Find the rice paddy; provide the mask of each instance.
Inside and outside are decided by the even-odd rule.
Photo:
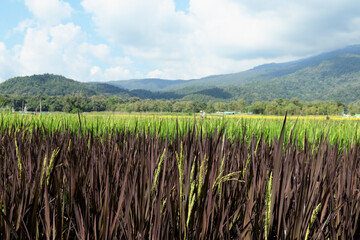
[[[222,239],[359,239],[360,163],[360,132],[357,120],[329,119],[247,117],[217,116],[201,119],[194,116],[130,115],[95,115],[48,114],[39,116],[2,113],[0,121],[0,239]]]

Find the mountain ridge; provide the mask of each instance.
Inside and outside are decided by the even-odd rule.
[[[18,94],[33,95],[44,94],[52,96],[82,93],[88,95],[118,96],[124,98],[135,97],[157,99],[172,99],[214,101],[223,101],[243,99],[250,103],[257,101],[269,101],[279,98],[289,99],[294,98],[304,101],[318,101],[339,100],[345,103],[353,102],[360,99],[360,45],[354,45],[345,48],[294,61],[282,63],[271,63],[258,66],[243,72],[210,76],[198,79],[184,80],[149,79],[139,79],[123,81],[100,82],[94,83],[78,82],[58,75],[48,74],[12,78],[0,84],[0,94]]]
[[[105,83],[88,83],[80,82],[58,75],[50,74],[46,73],[48,74],[43,74],[11,78],[4,82],[0,84],[0,94],[19,95],[42,95],[55,96],[59,95],[82,94],[89,95],[89,96],[102,94],[103,95],[116,95],[126,97],[130,97],[131,95],[129,91],[123,89],[117,88],[113,88],[112,86]]]
[[[301,69],[311,66],[338,55],[349,54],[355,54],[360,55],[360,45],[352,45],[347,47],[309,57],[288,62],[276,63],[269,63],[257,66],[248,70],[240,72],[207,76],[199,79],[181,80],[177,80],[155,79],[154,80],[158,82],[160,80],[165,84],[157,88],[151,87],[150,89],[147,85],[152,85],[153,83],[153,79],[147,79],[126,80],[112,81],[107,83],[116,86],[120,86],[125,89],[131,90],[136,89],[142,89],[152,91],[169,91],[178,90],[190,86],[195,86],[199,87],[204,85],[205,82],[208,87],[222,87],[237,86],[249,83],[255,81],[257,82],[264,81],[285,75],[293,73]]]

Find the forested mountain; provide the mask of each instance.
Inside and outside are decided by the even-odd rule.
[[[110,84],[115,85],[129,90],[136,89],[143,89],[153,91],[175,91],[181,89],[181,93],[189,94],[189,88],[193,92],[199,91],[208,88],[223,88],[237,86],[242,86],[251,83],[265,82],[277,78],[291,74],[309,67],[318,65],[322,62],[341,56],[349,54],[358,55],[360,56],[360,45],[355,45],[303,59],[295,61],[282,63],[272,63],[261,65],[249,70],[237,73],[210,76],[199,79],[187,80],[188,81],[180,80],[144,79],[108,82]],[[334,65],[333,71],[336,72],[343,73],[344,67],[346,68],[346,62],[339,65]],[[350,65],[354,63],[349,62]]]
[[[88,83],[78,82],[61,76],[49,74],[13,78],[0,84],[0,94],[35,95],[47,95],[52,96],[82,93],[88,96],[98,95],[111,96],[119,96],[124,98],[135,97],[146,99],[175,99],[209,101],[227,101],[243,99],[250,104],[257,101],[270,101],[280,98],[286,99],[297,98],[302,101],[325,101],[332,100],[347,103],[358,101],[360,97],[360,44],[339,50],[296,61],[277,64],[273,63],[259,66],[250,70],[238,73],[214,76],[192,80],[177,80],[147,79],[139,80],[117,81],[106,83]]]
[[[85,83],[79,82],[66,78],[62,76],[50,74],[44,74],[42,75],[35,75],[22,77],[18,77],[12,78],[0,84],[0,94],[30,95],[43,95],[54,96],[63,95],[78,94],[82,94],[90,96],[97,95],[115,95],[125,97],[129,97],[133,95],[126,90],[114,87],[108,84],[102,83]]]
[[[188,83],[184,84],[179,88],[174,85],[171,91],[179,95],[186,95],[188,99],[197,99],[200,93],[205,96],[217,96],[222,99],[244,99],[249,103],[257,101],[270,101],[279,98],[290,99],[295,97],[303,101],[312,101],[339,100],[345,103],[356,101],[360,99],[360,46],[353,46],[347,48],[299,61],[279,64],[271,64],[260,66],[251,70],[236,74],[210,77],[206,79],[194,80]],[[212,88],[211,95],[207,92]]]
[[[106,82],[109,84],[120,88],[129,89],[127,90],[141,89],[151,91],[157,91],[162,90],[173,85],[177,85],[188,82],[187,80],[170,80],[151,78],[147,78],[149,79],[137,79],[118,81],[114,81]]]
[[[263,80],[251,81],[245,84],[241,84],[230,86],[215,88],[217,92],[213,90],[210,95],[214,96],[216,95],[223,99],[244,99],[249,103],[257,101],[270,101],[279,98],[289,99],[293,98],[297,98],[303,101],[314,101],[339,100],[345,103],[353,102],[360,99],[360,55],[356,54],[339,55],[304,68],[291,73]],[[184,88],[173,90],[173,92],[179,95],[187,95],[188,97],[195,94],[197,98],[199,93],[209,96],[207,92],[208,88],[193,86],[189,86]]]
[[[225,89],[230,93],[238,98],[242,98],[253,101],[265,100],[266,101],[278,98],[298,98],[304,101],[312,101],[317,100],[321,101],[332,100],[338,100],[346,103],[356,101],[360,99],[360,55],[350,54],[346,54],[331,58],[320,63],[280,77],[274,78],[268,81],[262,82],[256,82],[238,87]]]

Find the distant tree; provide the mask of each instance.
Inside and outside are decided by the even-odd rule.
[[[160,111],[165,112],[172,112],[172,105],[170,101],[166,101],[162,100],[164,101],[160,101]]]
[[[317,108],[311,105],[304,107],[303,112],[305,115],[316,115],[318,111]]]
[[[227,110],[227,104],[223,102],[216,102],[215,104],[214,102],[214,107],[215,111],[219,112],[223,112]]]
[[[51,96],[44,100],[48,103],[49,107],[49,111],[54,112],[58,112],[62,111],[64,103],[64,97],[62,96]]]
[[[188,101],[186,102],[185,102],[183,110],[183,112],[192,113],[194,111],[194,107],[192,103]]]
[[[349,104],[348,109],[349,113],[353,115],[356,114],[360,114],[360,101],[359,101]]]
[[[290,115],[300,115],[300,110],[301,110],[299,106],[296,105],[292,102],[291,102],[287,104],[285,108],[285,111]]]
[[[88,97],[84,96],[81,94],[76,94],[74,95],[69,95],[65,96],[64,100],[63,111],[66,112],[74,113],[91,111],[90,103],[90,99]]]
[[[174,104],[173,102],[172,108],[173,112],[184,112],[185,104],[186,103],[180,102],[175,102]]]
[[[122,98],[113,96],[106,98],[106,109],[111,111],[115,111],[119,104],[123,103],[124,102]]]
[[[252,104],[251,107],[253,113],[256,114],[264,114],[266,106],[266,103],[264,102],[256,102]]]
[[[207,106],[205,111],[209,113],[211,113],[215,112],[214,103],[211,101],[207,103]]]
[[[4,107],[9,105],[10,103],[10,98],[8,96],[4,95],[0,95],[0,107]]]
[[[242,112],[244,112],[246,107],[246,101],[243,99],[241,99],[237,101],[237,109],[235,110]]]
[[[192,106],[192,111],[193,113],[197,113],[206,109],[206,103],[202,101],[198,100],[193,101],[191,102]]]
[[[87,109],[91,109],[91,111],[105,111],[106,109],[106,102],[107,102],[105,97],[103,96],[93,96],[89,99],[91,100],[87,103],[88,105]]]
[[[280,108],[277,102],[276,101],[272,101],[272,102],[266,104],[265,113],[265,114],[270,115],[279,115],[281,111],[280,112]]]

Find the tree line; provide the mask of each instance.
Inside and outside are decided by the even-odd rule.
[[[259,101],[248,105],[244,99],[234,101],[209,101],[195,100],[191,101],[175,100],[163,100],[141,99],[137,97],[125,98],[117,97],[113,96],[109,97],[94,95],[96,96],[88,96],[81,94],[72,94],[74,95],[56,96],[40,96],[0,95],[0,107],[21,111],[26,107],[27,110],[32,112],[36,110],[40,111],[40,104],[42,111],[57,112],[67,112],[72,113],[98,111],[141,112],[171,112],[196,113],[203,111],[211,113],[228,111],[235,112],[274,115],[284,115],[286,111],[289,115],[339,115],[344,113],[353,114],[360,114],[360,101],[348,104],[345,104],[339,101],[303,102],[295,98],[289,100],[285,99],[277,99],[269,102]]]

